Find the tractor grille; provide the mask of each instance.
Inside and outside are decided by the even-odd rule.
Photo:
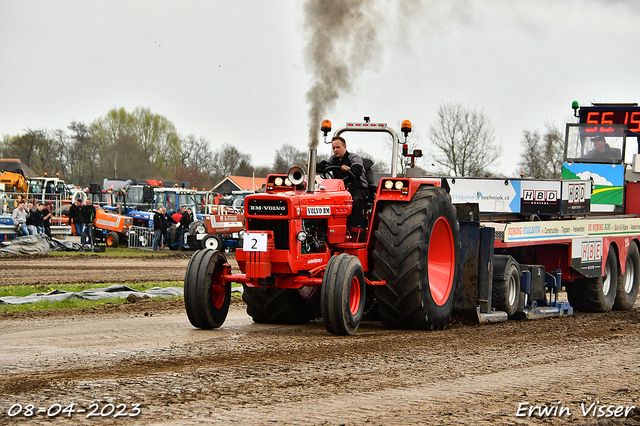
[[[274,237],[275,249],[280,250],[289,250],[289,221],[280,219],[276,220],[259,219],[249,218],[248,221],[248,225],[247,229],[253,231],[273,231]]]

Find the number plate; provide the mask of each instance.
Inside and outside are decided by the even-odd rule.
[[[305,209],[307,210],[307,215],[310,216],[327,216],[331,214],[331,207],[329,206],[309,206]]]
[[[267,233],[246,233],[243,238],[243,251],[250,251],[267,252]]]

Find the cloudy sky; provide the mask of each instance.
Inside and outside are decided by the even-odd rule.
[[[306,13],[304,0],[89,1],[0,0],[0,135],[16,135],[28,128],[64,129],[73,121],[92,122],[114,108],[144,107],[171,120],[181,134],[207,138],[214,150],[226,142],[251,155],[254,165],[272,164],[275,150],[287,143],[305,150],[309,140],[309,104],[305,95],[313,84],[312,65],[305,54],[316,18]],[[640,0],[404,0],[364,1],[367,11],[356,18],[368,21],[375,30],[364,45],[352,44],[346,56],[353,60],[349,83],[339,89],[337,102],[325,104],[322,114],[333,122],[334,129],[363,116],[398,127],[403,119],[411,119],[421,149],[429,153],[428,129],[441,102],[456,102],[483,111],[495,128],[496,142],[504,153],[494,171],[510,175],[517,172],[523,130],[543,130],[546,122],[561,124],[572,118],[571,102],[640,102]],[[350,144],[351,151],[363,149],[387,161],[391,154],[381,141],[362,146]],[[318,17],[319,29],[331,27],[333,21]],[[362,28],[357,21],[349,23],[356,33]],[[357,52],[368,57],[359,63]]]

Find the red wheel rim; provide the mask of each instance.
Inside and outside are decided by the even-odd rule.
[[[212,281],[212,297],[214,305],[218,309],[222,308],[224,304],[226,296],[226,288],[225,284],[222,280],[220,274],[213,276]]]
[[[353,277],[351,284],[349,295],[349,299],[350,309],[351,314],[354,315],[358,312],[360,304],[360,283],[357,277]]]
[[[428,250],[428,273],[429,285],[432,297],[435,303],[440,306],[444,305],[450,295],[453,283],[453,277],[455,269],[455,250],[452,232],[448,221],[441,216],[436,221],[432,230]]]

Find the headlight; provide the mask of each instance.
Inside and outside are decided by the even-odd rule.
[[[239,239],[243,239],[243,238],[245,234],[245,230],[243,229],[242,229],[238,231],[238,235]]]
[[[286,186],[292,186],[292,185],[291,181],[287,178],[285,178],[284,182]]]
[[[280,177],[276,177],[274,181],[275,185],[277,186],[281,186],[283,182],[283,179]]]
[[[386,180],[384,184],[385,189],[387,189],[389,190],[393,188],[393,181],[389,180]]]
[[[400,190],[401,190],[403,186],[403,182],[401,181],[396,181],[395,184],[395,189]]]
[[[206,232],[206,230],[204,226],[202,225],[198,225],[196,229],[196,233],[201,234],[207,233]]]
[[[299,231],[297,235],[296,238],[297,236],[298,241],[303,242],[308,238],[308,236],[307,232],[303,231]]]

